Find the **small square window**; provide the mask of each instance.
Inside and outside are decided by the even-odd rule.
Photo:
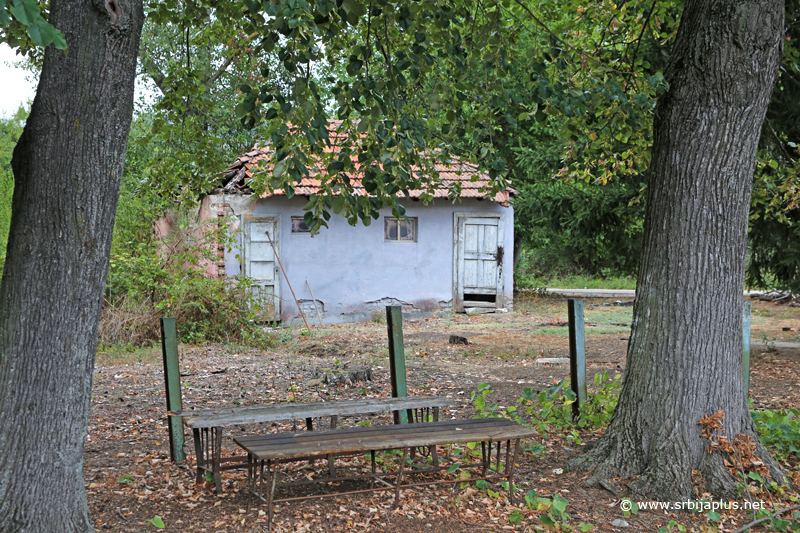
[[[291,234],[310,234],[311,232],[310,228],[307,225],[303,217],[293,216],[291,219]]]
[[[417,242],[417,217],[406,217],[398,219],[391,217],[385,217],[384,222],[384,236],[385,242]]]

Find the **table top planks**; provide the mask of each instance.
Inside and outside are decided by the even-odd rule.
[[[355,400],[333,400],[326,402],[294,403],[195,410],[188,410],[169,414],[183,417],[185,425],[191,428],[205,428],[260,423],[284,420],[336,416],[351,416],[370,413],[423,408],[446,407],[454,404],[452,400],[437,396],[410,396],[411,397],[365,399]]]
[[[488,418],[414,424],[386,425],[342,429],[330,431],[273,434],[237,437],[232,440],[258,460],[273,460],[351,452],[361,452],[473,442],[491,442],[536,436],[538,431],[504,418]]]

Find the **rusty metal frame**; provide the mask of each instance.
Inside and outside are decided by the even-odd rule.
[[[193,433],[197,465],[196,474],[196,483],[202,483],[204,479],[204,472],[211,472],[213,476],[216,490],[218,494],[222,493],[221,477],[220,472],[223,470],[228,470],[236,468],[242,468],[238,464],[222,466],[222,462],[227,462],[240,461],[247,458],[244,456],[221,459],[222,427],[213,427],[211,428],[193,428]]]
[[[316,458],[328,458],[328,454],[284,460],[258,460],[254,454],[248,452],[247,460],[248,474],[247,489],[248,493],[247,512],[249,513],[254,496],[268,505],[267,531],[271,531],[275,503],[344,496],[388,490],[395,490],[395,508],[399,506],[401,489],[421,486],[463,482],[463,479],[443,480],[403,483],[404,477],[447,470],[447,467],[436,465],[430,468],[424,468],[405,470],[406,459],[409,454],[409,447],[403,447],[398,472],[376,472],[375,452],[385,450],[370,450],[371,473],[348,476],[334,476],[318,479],[306,479],[288,482],[278,483],[277,479],[280,474],[274,467],[279,463],[298,462]],[[513,505],[514,481],[514,472],[519,450],[520,438],[506,439],[505,467],[501,469],[501,454],[503,439],[496,441],[481,441],[482,453],[481,462],[462,464],[459,468],[466,469],[481,468],[481,477],[471,477],[468,481],[507,479],[508,485],[509,502]],[[370,479],[370,488],[356,490],[275,499],[275,493],[278,488],[284,487],[357,480]],[[491,461],[493,442],[497,442],[496,462],[493,468]],[[396,477],[395,484],[384,481],[383,477]],[[267,497],[263,496],[265,483],[269,487]],[[384,486],[375,487],[375,481],[381,482]],[[514,449],[511,453],[512,440],[514,440]],[[489,471],[494,471],[494,475],[486,475]],[[435,458],[435,451],[431,453]],[[265,465],[267,474],[265,478]],[[435,446],[430,446],[433,451]],[[488,454],[486,449],[488,443]]]

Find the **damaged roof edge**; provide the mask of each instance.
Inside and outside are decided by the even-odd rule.
[[[457,160],[446,163],[435,163],[435,168],[439,174],[440,184],[433,193],[433,198],[448,198],[451,184],[460,184],[459,198],[487,199],[508,207],[510,198],[516,195],[516,189],[509,187],[492,198],[481,192],[490,182],[488,175],[480,171],[476,165]],[[234,194],[247,195],[253,192],[248,183],[253,177],[252,169],[261,161],[267,161],[274,151],[269,147],[257,147],[237,158],[222,174],[222,186],[211,192],[219,194]],[[306,177],[295,185],[295,195],[308,196],[318,193],[321,188],[321,182],[319,178]],[[350,176],[355,195],[368,195],[362,185],[360,176]],[[261,197],[285,196],[283,188],[266,193]],[[408,193],[412,199],[418,199],[427,191],[413,190]],[[270,171],[270,166],[266,165],[263,170]],[[334,130],[332,134],[332,138],[338,138]],[[329,148],[335,150],[335,144]]]

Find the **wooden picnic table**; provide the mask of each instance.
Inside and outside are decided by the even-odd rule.
[[[217,493],[222,493],[221,471],[247,467],[246,456],[221,458],[222,431],[223,427],[288,420],[305,419],[307,431],[313,431],[313,418],[330,417],[330,428],[335,429],[338,424],[338,418],[342,417],[381,412],[394,412],[396,422],[400,411],[407,411],[409,420],[439,419],[439,408],[451,405],[452,401],[446,398],[437,396],[412,396],[408,397],[363,399],[355,400],[333,400],[325,402],[291,403],[193,410],[169,413],[169,415],[182,417],[184,424],[192,429],[197,460],[196,481],[202,483],[204,472],[212,472]],[[332,455],[329,460],[332,475],[334,475]]]
[[[268,531],[271,527],[274,505],[278,502],[354,494],[379,490],[395,490],[395,507],[399,502],[401,488],[420,485],[456,482],[460,479],[404,483],[404,476],[424,472],[444,470],[435,463],[435,467],[405,471],[407,454],[418,447],[426,447],[473,442],[481,442],[482,459],[480,463],[462,464],[460,468],[482,468],[482,477],[473,477],[469,480],[507,478],[510,499],[513,504],[513,477],[520,439],[534,436],[538,433],[533,429],[504,418],[488,418],[414,424],[361,427],[330,431],[243,436],[234,438],[234,442],[248,453],[248,512],[253,495],[268,504]],[[313,479],[282,483],[277,482],[279,474],[275,469],[277,463],[327,456],[331,454],[355,454],[369,452],[371,456],[371,474]],[[342,481],[354,479],[370,479],[370,488],[330,494],[318,494],[279,499],[275,499],[276,488],[283,486]],[[377,473],[376,468],[375,451],[402,449],[403,455],[396,473]],[[500,468],[502,441],[506,441],[505,468]],[[491,467],[493,443],[497,443],[496,465]],[[395,476],[395,484],[384,481],[386,476]],[[375,481],[384,484],[376,488]],[[266,486],[267,498],[262,495]]]

